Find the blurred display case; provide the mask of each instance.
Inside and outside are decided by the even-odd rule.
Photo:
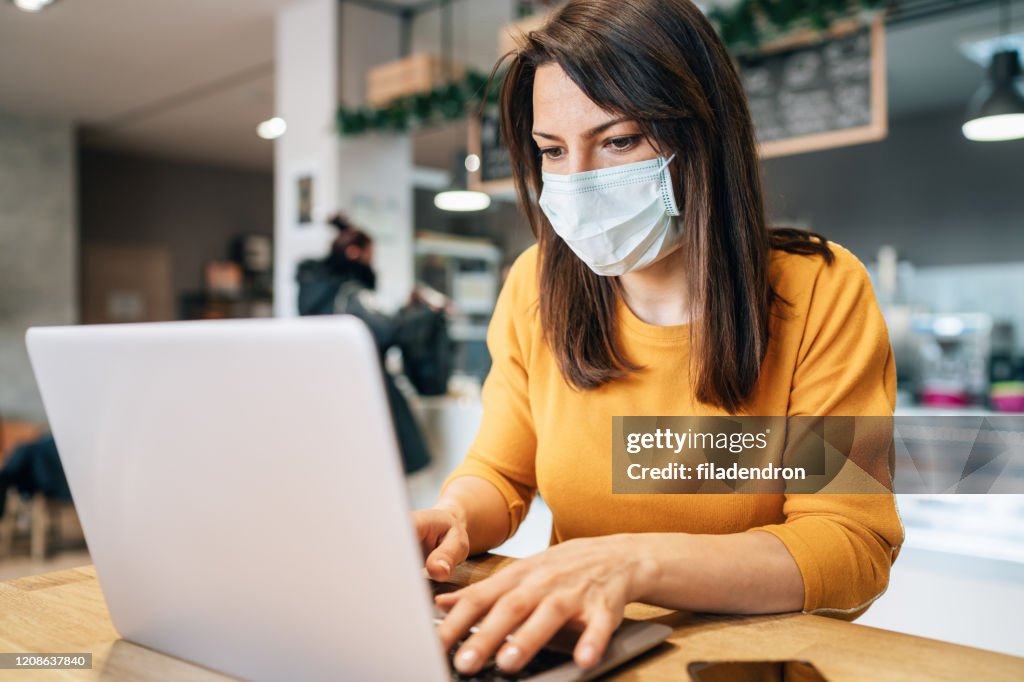
[[[230,244],[230,258],[208,261],[203,271],[203,290],[183,293],[179,299],[179,317],[186,320],[205,319],[260,318],[273,316],[273,248],[270,236],[259,234],[242,234],[235,237]]]
[[[972,312],[956,314],[918,314],[911,317],[910,336],[912,352],[909,387],[906,381],[902,387],[913,389],[919,402],[924,405],[939,407],[956,407],[987,404],[992,381],[1005,381],[1013,378],[1012,366],[1014,345],[1013,327],[1008,321],[997,319],[987,313]]]

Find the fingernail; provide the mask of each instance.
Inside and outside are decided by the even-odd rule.
[[[588,667],[596,663],[596,652],[594,646],[589,643],[585,643],[580,647],[579,657],[583,666]]]
[[[478,658],[478,655],[476,651],[472,649],[465,649],[458,654],[455,661],[456,668],[462,673],[468,673],[472,672],[472,667]]]
[[[442,559],[438,559],[440,560],[437,560],[437,564],[443,567],[446,571],[450,573],[451,572],[451,568],[450,564],[446,561]]]
[[[513,645],[504,648],[497,658],[497,665],[501,668],[509,668],[515,665],[518,661],[521,653],[518,647]]]

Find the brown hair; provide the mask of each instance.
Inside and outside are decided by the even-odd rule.
[[[332,253],[343,254],[347,248],[353,246],[364,249],[372,244],[372,239],[366,232],[356,227],[343,213],[335,213],[328,218],[327,222],[336,228],[338,232],[332,243]]]
[[[627,358],[616,337],[616,308],[621,286],[617,278],[597,276],[557,237],[536,201],[542,189],[540,152],[532,137],[534,73],[539,66],[556,62],[595,105],[636,121],[644,135],[658,148],[676,154],[672,165],[687,254],[686,276],[692,298],[691,353],[691,379],[697,400],[736,413],[756,384],[767,348],[770,311],[779,298],[768,280],[769,252],[772,248],[800,254],[821,254],[830,264],[833,256],[824,237],[797,229],[767,229],[753,127],[740,79],[721,41],[699,9],[690,0],[570,0],[547,24],[523,38],[519,48],[501,60],[508,65],[500,90],[502,139],[509,149],[518,198],[539,244],[541,261],[539,306],[544,335],[567,381],[580,389],[593,389],[641,368]]]

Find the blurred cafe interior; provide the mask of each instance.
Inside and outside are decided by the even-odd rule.
[[[447,473],[462,459],[479,425],[481,387],[490,367],[485,331],[507,268],[535,240],[516,203],[493,104],[480,95],[497,58],[560,3],[541,0],[0,0],[0,472],[20,451],[45,445],[48,426],[23,339],[28,326],[296,316],[300,311],[300,264],[324,258],[343,221],[370,235],[378,303],[392,313],[424,300],[443,312],[450,344],[445,386],[428,388],[402,373],[402,349],[389,350],[386,362],[424,435],[430,463],[406,477],[410,502],[417,509],[432,504]],[[813,230],[848,248],[866,265],[888,325],[898,373],[897,415],[958,417],[1024,413],[1024,77],[1024,3],[1020,0],[900,0],[853,3],[856,32],[817,12],[786,19],[792,29],[757,53],[750,45],[757,26],[730,12],[737,0],[707,0],[701,5],[734,47],[761,143],[763,179],[772,224]],[[906,540],[886,592],[858,623],[1024,657],[1024,495],[900,494]],[[90,562],[72,501],[59,486],[26,492],[0,485],[0,581]],[[551,516],[539,499],[519,532],[495,552],[524,557],[548,546]],[[974,125],[997,95],[1007,112],[1001,131]],[[778,3],[796,13],[805,3]]]

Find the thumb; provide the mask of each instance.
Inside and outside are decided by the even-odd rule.
[[[427,559],[425,565],[428,574],[431,579],[438,582],[445,582],[450,578],[453,568],[449,559],[442,554],[439,550],[434,550]]]
[[[441,582],[446,581],[451,577],[453,569],[467,558],[469,549],[468,537],[463,529],[456,526],[451,526],[435,549],[431,551],[426,561],[426,570],[431,579]]]

